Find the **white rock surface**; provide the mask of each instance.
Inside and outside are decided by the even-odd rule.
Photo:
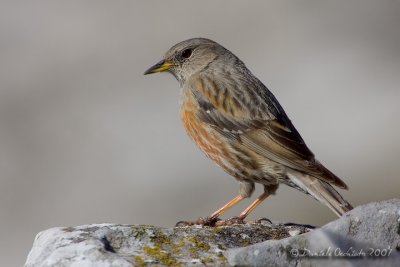
[[[280,239],[290,236],[289,231],[307,232],[307,228],[300,226],[285,226],[281,224],[272,225],[268,224],[237,225],[222,227],[193,227],[163,228],[151,226],[135,225],[98,224],[61,228],[53,228],[42,232],[37,235],[32,249],[26,261],[26,267],[41,266],[144,266],[216,266],[226,266],[227,262],[223,252],[230,248],[244,246],[272,239]]]
[[[163,228],[152,226],[105,224],[87,225],[75,227],[62,227],[49,229],[38,234],[26,262],[26,267],[69,266],[206,266],[361,266],[400,266],[400,199],[395,199],[376,203],[372,203],[358,207],[336,220],[318,229],[310,231],[304,226],[276,224],[235,225],[222,227],[191,227]]]
[[[230,265],[237,266],[336,266],[400,266],[400,199],[394,199],[386,201],[364,205],[356,208],[335,221],[308,233],[280,240],[270,240],[247,247],[228,250],[225,254]]]

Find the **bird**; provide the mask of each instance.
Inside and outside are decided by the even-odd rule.
[[[154,73],[167,72],[173,75],[181,86],[181,98],[180,115],[184,128],[191,139],[209,159],[213,161],[239,182],[239,194],[226,204],[201,221],[205,225],[222,219],[218,217],[243,200],[250,197],[255,189],[255,184],[262,184],[264,192],[235,219],[242,221],[263,201],[276,192],[281,183],[305,193],[328,207],[339,217],[353,208],[338,192],[334,187],[348,189],[347,185],[338,177],[321,164],[307,146],[273,93],[251,72],[241,60],[230,51],[216,42],[205,38],[193,38],[175,44],[165,54],[162,60],[145,71],[145,75]]]

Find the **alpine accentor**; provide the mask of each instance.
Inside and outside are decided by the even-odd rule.
[[[240,186],[239,195],[208,217],[208,221],[212,221],[243,199],[251,196],[257,183],[264,185],[264,192],[247,208],[240,214],[239,219],[243,220],[251,211],[270,195],[275,193],[278,187],[282,183],[308,194],[327,206],[339,216],[353,208],[332,186],[347,189],[346,184],[315,159],[314,155],[309,149],[277,100],[267,87],[248,70],[242,61],[231,52],[212,40],[201,38],[195,38],[178,43],[166,52],[164,59],[147,70],[145,74],[167,71],[174,75],[182,88],[181,118],[188,135],[206,155],[239,181]]]

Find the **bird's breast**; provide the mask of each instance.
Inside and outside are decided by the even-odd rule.
[[[190,99],[189,100],[183,101],[181,107],[181,119],[184,127],[187,133],[191,139],[202,151],[209,158],[215,162],[233,176],[237,169],[232,166],[231,162],[235,162],[229,151],[229,147],[226,141],[207,124],[199,119],[197,115],[198,111],[198,104]]]
[[[240,180],[247,180],[258,181],[263,180],[264,174],[249,152],[241,149],[230,140],[216,131],[209,125],[198,118],[198,104],[190,99],[186,99],[186,101],[183,101],[181,107],[181,119],[184,127],[187,133],[192,140],[202,151],[206,156],[212,160],[218,165],[223,168],[226,172]]]
[[[187,133],[194,143],[208,156],[214,160],[216,160],[218,155],[222,152],[220,150],[221,145],[221,141],[217,138],[208,125],[203,122],[198,118],[197,113],[197,109],[196,104],[191,101],[186,101],[182,103],[181,110],[181,119],[184,127]]]

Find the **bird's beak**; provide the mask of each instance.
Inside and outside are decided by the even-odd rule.
[[[145,71],[144,75],[161,72],[167,71],[169,69],[173,66],[175,65],[167,61],[163,60],[162,60],[156,64]]]

